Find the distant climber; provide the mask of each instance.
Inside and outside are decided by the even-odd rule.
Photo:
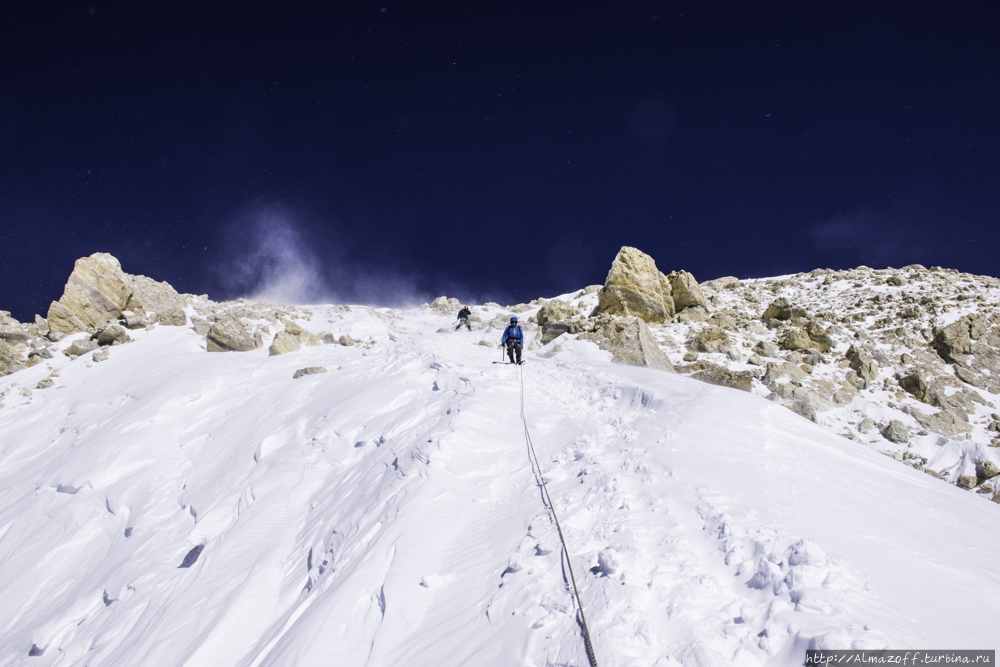
[[[467,306],[463,306],[458,315],[458,324],[455,329],[457,332],[464,324],[471,332],[471,325],[469,322],[469,317],[471,314],[471,310]]]
[[[501,345],[505,346],[511,363],[521,364],[521,352],[523,344],[523,333],[518,324],[518,317],[511,317],[509,326],[505,329],[501,343]]]

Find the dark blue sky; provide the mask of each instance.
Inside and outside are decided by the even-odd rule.
[[[701,280],[726,275],[765,276],[823,267],[937,265],[1000,276],[998,213],[1000,209],[1000,6],[996,2],[768,3],[556,3],[316,3],[94,3],[3,2],[0,31],[0,307],[25,320],[57,298],[76,258],[99,250],[114,253],[127,271],[167,280],[180,290],[222,298],[256,290],[267,280],[305,281],[308,297],[383,302],[441,293],[510,303],[602,281],[619,246],[628,244],[650,253],[663,271],[685,268]]]

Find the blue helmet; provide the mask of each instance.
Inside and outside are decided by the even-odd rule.
[[[517,324],[518,320],[519,319],[515,316],[512,316],[510,319],[510,323],[513,324]]]

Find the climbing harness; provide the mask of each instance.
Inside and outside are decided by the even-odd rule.
[[[520,413],[536,479],[543,492],[544,500],[553,518],[562,546],[562,551],[569,574],[582,628],[591,667],[598,667],[580,597],[577,587],[568,549],[556,512],[543,477],[536,453],[534,449],[524,411],[524,389],[523,366],[519,366],[518,371],[520,383]]]

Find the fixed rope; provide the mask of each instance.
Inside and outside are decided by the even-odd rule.
[[[557,529],[576,602],[591,667],[598,667],[587,624],[581,599],[578,591],[567,545],[553,504],[543,477],[537,455],[534,449],[524,411],[524,387],[523,366],[519,365],[520,395],[520,414],[524,428],[524,432],[532,460],[533,467],[536,478],[543,492],[544,500],[551,514]]]

